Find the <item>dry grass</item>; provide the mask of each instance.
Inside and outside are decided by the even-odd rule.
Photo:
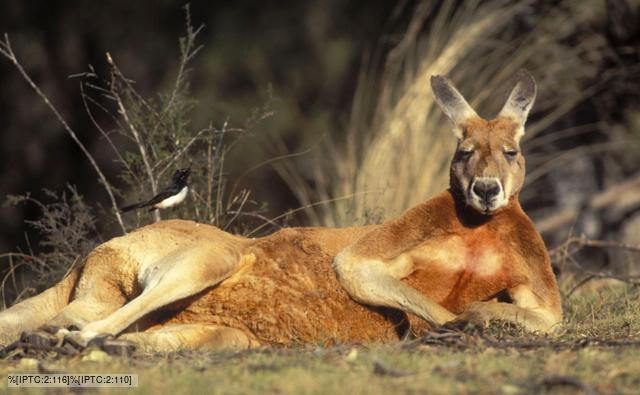
[[[448,186],[448,166],[455,144],[448,122],[440,113],[432,96],[429,80],[435,74],[448,75],[481,115],[489,118],[499,110],[511,86],[511,78],[521,68],[528,68],[535,76],[539,86],[539,96],[528,125],[524,151],[530,145],[535,148],[537,138],[545,138],[539,134],[594,92],[596,88],[584,90],[580,84],[585,78],[593,76],[594,70],[588,61],[601,43],[589,42],[567,45],[563,40],[604,11],[601,2],[565,2],[562,7],[551,7],[545,12],[531,13],[531,2],[514,2],[499,1],[481,2],[471,1],[455,6],[453,1],[446,1],[438,6],[431,2],[423,2],[418,6],[403,38],[386,56],[382,73],[363,71],[353,107],[352,120],[347,132],[346,142],[329,142],[324,152],[318,153],[311,189],[302,176],[288,174],[285,178],[303,206],[317,200],[330,202],[305,211],[311,222],[322,225],[340,226],[379,221],[396,215]],[[543,155],[531,156],[529,171],[536,176],[528,181],[535,181],[576,155],[550,152]],[[565,135],[585,132],[574,125]],[[619,144],[615,146],[601,146],[599,151],[620,148]],[[561,156],[550,165],[549,159]],[[519,29],[524,30],[525,34],[513,33]]]

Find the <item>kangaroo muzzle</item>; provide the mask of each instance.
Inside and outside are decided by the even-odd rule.
[[[498,178],[492,177],[475,177],[471,184],[467,196],[467,203],[479,212],[487,214],[492,212],[505,205],[506,205],[507,201],[502,183]]]

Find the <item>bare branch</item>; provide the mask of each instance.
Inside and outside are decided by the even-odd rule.
[[[350,194],[331,199],[324,200],[308,204],[286,212],[282,214],[270,219],[263,224],[255,228],[244,236],[249,237],[265,227],[266,226],[274,223],[280,219],[293,214],[297,212],[307,210],[308,208],[322,205],[334,202],[351,198],[355,196],[365,194],[370,192],[368,191],[362,191],[364,192]]]
[[[115,98],[119,111],[128,127],[139,149],[152,190],[153,195],[157,194],[158,190],[157,183],[152,167],[150,163],[145,145],[141,138],[137,129],[130,119],[128,113],[121,97],[114,87],[111,92]],[[111,56],[108,52],[106,54],[107,62],[111,65],[114,70],[118,70]],[[155,222],[159,222],[161,218],[158,210],[154,210],[154,218]]]
[[[172,92],[169,99],[164,106],[160,115],[154,111],[157,121],[153,128],[151,134],[155,134],[160,126],[165,125],[165,118],[172,107],[184,82],[186,74],[189,72],[187,65],[191,60],[204,46],[199,46],[195,47],[195,41],[197,36],[204,27],[204,25],[200,25],[197,29],[194,30],[191,21],[191,17],[189,4],[184,6],[185,12],[185,24],[186,36],[180,38],[180,45],[181,57]]]
[[[619,275],[608,272],[602,272],[584,271],[582,267],[572,258],[581,250],[586,247],[620,249],[640,253],[640,246],[635,246],[613,241],[601,240],[590,240],[584,235],[577,237],[571,237],[559,246],[550,250],[549,253],[553,261],[558,262],[562,260],[567,260],[580,269],[580,273],[587,275],[579,281],[566,293],[566,297],[570,297],[576,290],[592,280],[599,279],[614,279],[634,285],[640,285],[640,275]]]
[[[68,124],[56,108],[47,97],[34,82],[19,62],[11,47],[8,35],[5,32],[4,42],[0,43],[0,54],[12,62],[23,78],[31,87],[53,113],[62,125],[65,130],[85,155],[98,175],[111,201],[112,209],[117,221],[121,227],[122,233],[127,234],[126,229],[118,209],[114,193],[108,181],[95,160],[84,144],[80,141],[75,132]]]
[[[245,171],[237,177],[231,189],[230,195],[233,196],[240,183],[241,180],[250,173],[262,167],[280,160],[284,160],[293,158],[303,156],[311,152],[312,150],[311,148],[300,152],[280,155],[266,160],[255,165]]]
[[[162,176],[168,169],[172,167],[174,163],[178,160],[203,133],[209,131],[214,130],[210,127],[201,130],[178,152],[172,156],[165,159],[170,161],[156,174],[158,178]],[[154,165],[154,169],[158,167],[163,161],[162,160]]]
[[[234,215],[237,214],[242,217],[250,217],[257,218],[265,222],[266,224],[271,225],[277,228],[282,228],[282,225],[281,225],[265,216],[255,212],[244,212],[235,210],[231,210],[227,212]]]
[[[140,182],[135,172],[131,168],[121,154],[106,131],[102,128],[95,118],[92,111],[88,104],[88,100],[95,104],[97,104],[92,99],[88,97],[85,93],[83,84],[81,82],[80,86],[81,96],[85,110],[91,121],[94,126],[103,136],[111,147],[118,158],[118,162],[125,166],[130,175]]]
[[[586,247],[609,248],[622,249],[634,252],[640,252],[640,246],[634,246],[618,242],[603,240],[590,240],[584,235],[577,237],[571,237],[561,245],[550,250],[549,253],[552,257],[560,255],[573,255],[583,248]],[[573,250],[569,249],[573,246]]]
[[[248,200],[250,195],[250,191],[244,190],[239,194],[230,202],[229,206],[226,211],[229,213],[229,210],[234,204],[238,204],[238,208],[235,213],[230,220],[226,221],[226,223],[223,230],[228,230],[235,220],[240,216],[239,212],[242,212],[244,207]]]
[[[613,279],[617,280],[636,286],[640,285],[640,275],[629,275],[625,276],[612,274],[607,272],[588,272],[587,276],[581,280],[575,285],[567,292],[566,297],[570,297],[576,290],[584,285],[588,282],[592,280],[599,279]]]

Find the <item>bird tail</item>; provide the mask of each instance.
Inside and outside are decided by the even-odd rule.
[[[146,202],[140,202],[142,203],[138,203],[122,207],[119,208],[120,211],[124,213],[129,211],[144,207]]]

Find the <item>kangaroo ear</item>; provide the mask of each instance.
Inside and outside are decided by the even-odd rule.
[[[437,75],[431,77],[431,85],[436,101],[441,109],[445,114],[456,126],[468,119],[477,116],[476,112],[471,107],[449,79],[442,76]],[[454,128],[454,132],[458,138],[462,137],[460,130],[456,127]]]
[[[515,120],[523,126],[527,119],[528,114],[534,103],[536,95],[537,89],[535,81],[532,75],[527,71],[523,69],[518,72],[516,78],[516,82],[507,100],[499,114],[499,116],[509,117]]]

